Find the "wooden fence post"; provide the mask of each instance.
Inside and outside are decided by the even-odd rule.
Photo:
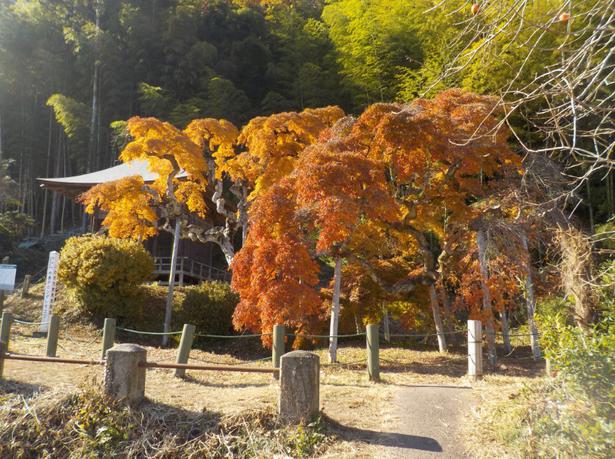
[[[47,335],[47,342],[46,355],[49,357],[56,357],[58,340],[60,321],[59,317],[56,315],[51,315]]]
[[[482,325],[480,321],[476,320],[468,320],[468,376],[474,380],[478,380],[482,378],[483,374],[482,336]]]
[[[0,340],[4,345],[4,352],[8,352],[9,350],[10,332],[13,320],[13,316],[11,313],[4,311],[2,314],[2,321],[0,329]]]
[[[187,364],[188,362],[190,352],[193,342],[196,326],[189,324],[184,324],[179,347],[177,356],[176,363],[181,364]],[[175,376],[182,378],[185,376],[186,369],[177,368],[175,371]]]
[[[285,353],[285,325],[274,325],[273,329],[272,344],[272,362],[274,368],[280,368],[280,363],[282,355]],[[279,373],[274,373],[274,378],[279,379]]]
[[[116,327],[116,320],[112,318],[106,318],[104,322],[103,332],[102,353],[102,359],[106,359],[106,351],[112,347],[113,347],[115,339]]]
[[[5,345],[1,340],[0,342],[0,380],[2,379],[3,375],[4,357],[5,349]]]
[[[22,287],[21,297],[25,299],[28,295],[30,286],[31,279],[31,275],[27,274],[29,275],[25,275]]]
[[[367,361],[367,366],[369,379],[373,381],[377,381],[380,379],[379,374],[379,328],[377,324],[369,324],[366,328]]]

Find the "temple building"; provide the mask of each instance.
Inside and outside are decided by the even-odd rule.
[[[217,280],[230,281],[230,274],[223,253],[215,243],[203,243],[187,240],[180,240],[178,248],[178,257],[176,271],[176,284],[195,283],[205,280]],[[37,178],[41,186],[51,191],[59,193],[73,200],[96,185],[138,175],[142,177],[145,183],[151,183],[157,178],[157,174],[150,172],[145,161],[134,161],[130,163],[122,164],[98,171],[70,177],[56,178]],[[168,281],[171,264],[172,235],[162,230],[158,235],[145,241],[144,245],[154,258],[155,264],[155,276],[161,280]],[[90,231],[94,232],[100,229],[103,216],[95,215],[90,220]]]

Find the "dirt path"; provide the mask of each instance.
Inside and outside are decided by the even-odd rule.
[[[472,398],[472,391],[470,387],[446,385],[407,385],[397,388],[391,402],[392,407],[383,429],[384,433],[372,439],[377,457],[394,459],[401,458],[466,458],[458,428],[465,412],[470,409]]]

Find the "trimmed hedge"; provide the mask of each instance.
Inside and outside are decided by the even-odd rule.
[[[75,298],[79,309],[97,322],[107,317],[115,317],[122,321],[137,323],[143,319],[145,313],[144,302],[145,296],[140,284],[151,278],[154,268],[153,259],[140,243],[133,240],[112,238],[99,235],[85,235],[68,239],[61,251],[58,278]]]

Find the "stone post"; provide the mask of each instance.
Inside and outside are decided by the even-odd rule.
[[[101,358],[105,360],[107,350],[113,347],[115,341],[116,325],[116,320],[112,318],[107,318],[104,320],[103,331],[102,350],[102,354]]]
[[[47,341],[46,356],[51,357],[56,357],[57,348],[59,333],[60,319],[57,315],[53,315],[50,317],[50,321],[47,336]]]
[[[303,423],[308,422],[319,413],[319,393],[320,359],[316,354],[305,351],[293,351],[281,356],[280,381],[280,392],[278,412],[282,420],[293,423]]]
[[[2,321],[0,327],[0,340],[4,345],[4,351],[7,352],[9,351],[9,345],[11,328],[13,321],[13,315],[5,310],[2,314]]]
[[[146,362],[147,350],[139,345],[125,343],[117,345],[107,350],[104,372],[104,389],[105,393],[118,400],[124,400],[131,404],[137,404],[143,400],[144,396],[146,372],[146,367],[139,365]]]
[[[184,324],[179,347],[177,356],[176,363],[181,364],[187,364],[188,362],[190,352],[193,342],[196,329],[195,325],[188,324]],[[175,376],[180,378],[184,378],[186,373],[186,369],[179,369],[179,368],[175,370]]]
[[[474,380],[478,380],[482,378],[483,374],[482,336],[482,325],[480,321],[476,320],[468,320],[468,376]]]

